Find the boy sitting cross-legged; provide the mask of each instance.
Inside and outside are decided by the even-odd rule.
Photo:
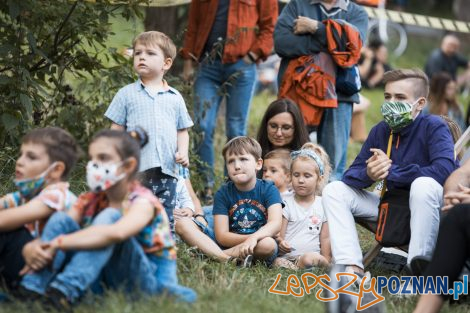
[[[282,219],[282,202],[279,192],[272,182],[256,179],[256,172],[262,168],[261,147],[254,139],[242,136],[231,139],[223,148],[223,153],[230,181],[222,186],[215,195],[213,208],[214,222],[213,227],[194,219],[186,218],[180,219],[176,225],[176,231],[186,243],[192,246],[196,246],[204,253],[221,261],[244,260],[243,265],[249,265],[253,258],[263,260],[270,265],[277,255],[277,244],[273,238],[280,230]]]

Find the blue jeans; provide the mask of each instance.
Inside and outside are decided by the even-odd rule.
[[[225,126],[227,139],[229,140],[237,136],[242,136],[246,134],[247,119],[251,101],[254,92],[257,74],[255,64],[247,64],[241,59],[234,63],[223,64],[220,59],[202,62],[197,74],[195,84],[195,104],[194,108],[196,121],[195,125],[199,127],[202,134],[202,141],[198,148],[197,152],[202,161],[206,163],[204,174],[207,179],[207,186],[212,187],[214,183],[214,175],[213,171],[214,159],[213,137],[217,119],[217,113],[221,102],[224,96],[226,99],[226,109]]]
[[[351,125],[352,111],[352,104],[345,102],[339,102],[337,108],[329,109],[324,110],[321,122],[318,129],[318,143],[324,147],[330,158],[333,169],[330,181],[341,180],[345,170],[347,158],[347,150],[349,139]]]
[[[111,288],[116,288],[124,286],[125,290],[130,292],[136,289],[152,295],[164,292],[177,296],[180,301],[194,302],[196,298],[195,292],[188,288],[178,285],[176,274],[176,261],[145,254],[137,240],[133,237],[121,243],[112,245],[96,250],[84,250],[73,253],[61,272],[56,275],[57,268],[53,267],[53,272],[46,269],[24,278],[22,285],[28,289],[43,293],[48,285],[59,290],[66,295],[70,302],[76,302],[99,277],[105,285]],[[118,209],[108,208],[97,215],[93,221],[93,225],[108,225],[113,224],[123,216]],[[61,225],[71,225],[75,223],[68,215],[64,214],[48,221],[45,228],[52,227],[51,223],[60,219]],[[53,265],[56,264],[57,255]],[[66,263],[64,258],[61,263]]]
[[[195,219],[194,218],[192,219],[194,223],[198,226],[203,233],[209,237],[215,242],[217,243],[215,236],[214,227],[214,218],[212,213],[213,207],[214,206],[204,206],[202,208],[207,222],[207,226],[201,223]]]

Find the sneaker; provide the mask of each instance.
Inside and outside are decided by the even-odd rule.
[[[40,294],[34,291],[28,289],[20,285],[20,286],[11,292],[13,296],[13,297],[22,302],[33,302],[38,301],[43,299],[43,295]]]
[[[0,303],[8,303],[12,302],[11,298],[6,293],[0,292]]]
[[[252,267],[253,257],[252,255],[249,255],[243,259],[235,257],[230,257],[226,262],[226,263],[234,265],[237,267],[244,268]]]
[[[244,259],[241,267],[246,268],[251,267],[253,262],[253,255],[249,255],[244,258],[246,259]]]
[[[431,258],[426,256],[417,256],[412,259],[410,263],[410,267],[412,275],[417,276],[423,276],[424,273],[431,260]]]
[[[45,297],[43,301],[43,304],[46,309],[54,309],[60,312],[72,313],[73,312],[72,305],[67,298],[66,295],[59,290],[55,288],[51,287],[49,287],[46,291]]]

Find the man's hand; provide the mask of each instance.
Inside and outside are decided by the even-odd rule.
[[[189,165],[189,159],[188,155],[184,153],[176,152],[175,157],[175,159],[176,163],[180,164],[185,167],[188,167]]]
[[[454,192],[450,192],[444,195],[444,206],[442,207],[442,211],[447,211],[451,209],[454,206],[458,204],[465,203],[470,203],[470,188],[464,186],[460,184],[458,185],[459,191]]]
[[[189,82],[193,79],[194,75],[194,68],[193,61],[189,59],[184,61],[182,76],[182,77],[185,82]]]
[[[187,208],[176,208],[175,210],[174,208],[173,214],[175,221],[180,219],[181,218],[185,217],[189,217],[193,216],[193,212],[191,209]]]
[[[43,243],[38,240],[34,240],[24,246],[22,251],[25,262],[27,267],[31,270],[36,271],[40,270],[49,264],[53,260],[54,254],[51,255],[47,250],[43,248]],[[22,272],[23,274],[23,269]]]
[[[279,243],[279,250],[282,254],[286,254],[292,251],[292,248],[289,243],[285,240],[281,240]]]
[[[240,244],[239,250],[240,254],[240,258],[245,258],[249,255],[252,255],[257,244],[257,240],[255,238],[249,237],[249,238],[245,240],[242,244]]]
[[[392,161],[383,151],[379,149],[371,148],[370,151],[374,154],[366,161],[367,167],[367,174],[373,181],[377,181],[385,179],[388,176],[390,167],[391,167]]]
[[[307,17],[301,16],[298,17],[298,18],[294,20],[293,32],[297,35],[308,34],[312,34],[316,32],[317,31],[319,22],[316,20]]]

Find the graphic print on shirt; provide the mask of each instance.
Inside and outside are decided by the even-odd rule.
[[[240,234],[251,234],[255,232],[260,228],[266,224],[267,220],[267,210],[262,204],[255,200],[249,199],[241,199],[229,209],[229,223],[230,231]]]

